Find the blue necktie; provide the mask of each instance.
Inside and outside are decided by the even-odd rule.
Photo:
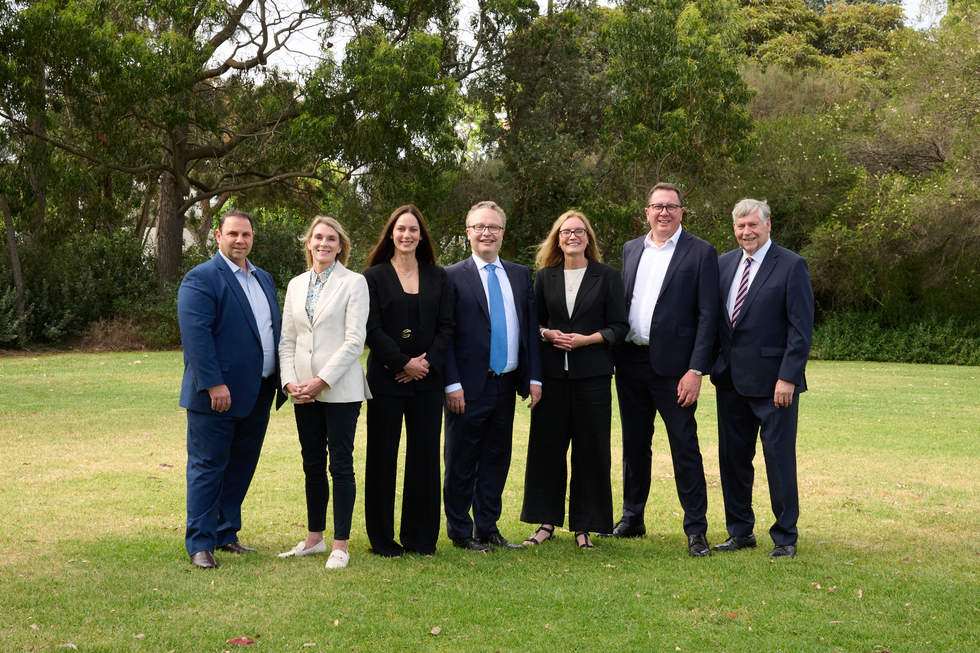
[[[495,273],[496,265],[489,264],[484,267],[488,273],[487,284],[489,299],[489,310],[491,327],[490,348],[490,369],[497,374],[502,374],[507,362],[507,327],[503,296],[499,281]]]

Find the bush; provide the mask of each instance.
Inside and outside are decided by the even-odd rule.
[[[858,360],[888,362],[939,364],[980,365],[980,325],[975,321],[935,314],[915,316],[915,321],[908,321],[907,316],[890,317],[878,313],[847,312],[828,315],[815,328],[811,358],[825,360]]]

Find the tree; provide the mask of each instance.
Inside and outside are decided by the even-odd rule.
[[[452,0],[364,3],[318,2],[300,5],[272,0],[174,0],[163,5],[139,0],[46,0],[21,7],[0,30],[0,45],[9,53],[0,80],[0,113],[16,133],[67,153],[109,177],[124,175],[145,190],[157,189],[155,200],[148,191],[144,208],[152,201],[158,229],[158,270],[162,280],[174,280],[180,268],[183,229],[189,209],[201,204],[207,217],[229,198],[269,186],[308,178],[329,189],[391,167],[393,161],[442,160],[460,147],[452,127],[458,115],[458,80],[479,64],[482,44],[458,48],[466,57],[446,49],[458,40],[444,38],[455,30]],[[333,46],[328,40],[340,25],[349,25],[352,35],[341,64],[327,57],[300,78],[268,66],[270,57],[287,49],[301,31],[320,28],[325,52]],[[478,16],[499,30],[487,29],[488,40],[524,9],[523,3],[500,2],[482,6]],[[35,120],[37,109],[43,109],[43,121]]]

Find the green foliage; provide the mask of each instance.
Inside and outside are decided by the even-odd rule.
[[[820,18],[823,36],[820,49],[828,55],[839,57],[865,50],[888,50],[894,34],[903,27],[904,15],[901,5],[877,5],[865,2],[854,4],[850,4],[840,1],[826,7]]]
[[[871,313],[849,311],[824,316],[815,328],[811,358],[825,360],[851,360],[980,366],[980,323],[974,320],[911,310],[906,314],[889,317],[879,312]]]

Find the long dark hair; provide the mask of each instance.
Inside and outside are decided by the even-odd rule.
[[[393,231],[397,219],[406,213],[413,215],[418,221],[420,232],[420,239],[415,252],[416,259],[420,263],[435,264],[434,252],[426,223],[419,209],[411,204],[406,204],[395,209],[389,218],[378,241],[366,258],[365,269],[377,264],[388,262],[394,255],[395,248],[393,238]]]

